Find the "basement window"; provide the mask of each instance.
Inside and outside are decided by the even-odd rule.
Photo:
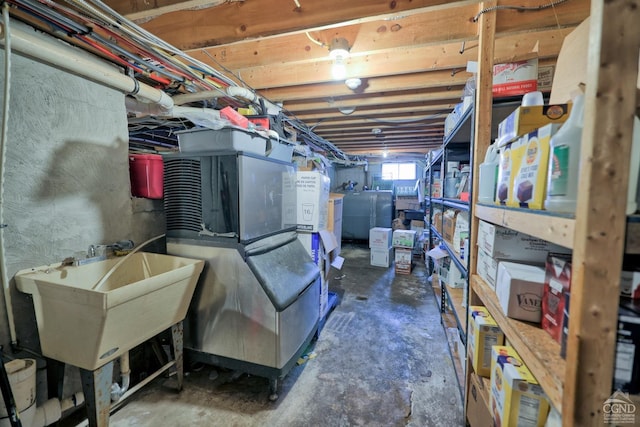
[[[416,167],[415,163],[383,163],[382,166],[382,172],[381,170],[382,179],[389,180],[416,180]]]

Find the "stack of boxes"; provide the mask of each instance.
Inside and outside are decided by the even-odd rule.
[[[496,289],[498,269],[498,263],[502,261],[543,266],[546,261],[548,252],[570,254],[570,250],[537,238],[483,221],[479,221],[477,245],[478,245],[477,272],[491,288]]]
[[[493,417],[493,425],[506,427],[513,426],[529,426],[544,427],[549,410],[549,404],[543,390],[515,350],[509,346],[493,346],[491,351],[490,402],[490,407]]]
[[[334,233],[328,230],[329,218],[330,181],[328,177],[317,171],[298,171],[296,175],[297,219],[297,230],[298,238],[321,271],[321,288],[319,306],[319,313],[320,319],[324,318],[329,310],[328,301],[329,273],[332,261],[336,255],[336,249],[340,240],[335,238]]]
[[[390,267],[391,261],[393,256],[392,239],[392,235],[393,231],[392,228],[376,227],[370,229],[369,235],[370,263],[372,266],[385,267]]]
[[[470,377],[470,390],[485,387],[480,377],[490,378],[490,399],[488,407],[484,405],[472,394],[467,396],[467,406],[475,408],[474,417],[469,419],[471,427],[477,427],[490,425],[503,426],[543,426],[549,410],[549,405],[542,389],[517,353],[512,347],[504,345],[505,336],[486,308],[481,306],[470,306],[468,322],[469,328],[467,348],[468,356],[474,371]]]
[[[416,242],[416,234],[418,233],[414,230],[393,230],[392,243],[394,250],[394,265],[396,274],[410,274],[412,269],[413,252]]]
[[[485,384],[480,377],[490,378],[491,369],[491,355],[492,345],[504,345],[504,335],[485,307],[479,306],[469,306],[468,313],[467,357],[471,364],[473,369],[469,376],[470,382],[470,393],[466,394],[468,413],[474,413],[474,417],[468,417],[470,427],[483,427],[493,425],[492,414],[489,410],[489,402],[481,401]]]

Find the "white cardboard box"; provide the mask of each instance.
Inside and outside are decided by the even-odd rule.
[[[416,236],[416,230],[394,230],[392,238],[392,246],[397,247],[412,248],[415,246]]]
[[[483,250],[479,249],[477,253],[477,273],[491,288],[495,290],[496,279],[498,266],[498,261],[493,258]]]
[[[542,267],[510,262],[500,261],[498,265],[498,269],[496,285],[496,293],[501,306],[505,315],[512,318],[520,320],[539,323],[541,320],[542,310],[542,300],[545,277],[545,271]]]
[[[458,268],[449,256],[437,260],[439,265],[438,274],[441,280],[448,286],[452,288],[463,288],[467,282]]]
[[[369,236],[369,248],[384,249],[388,248],[392,246],[392,235],[393,231],[392,228],[376,227],[370,229]]]
[[[394,259],[395,263],[406,264],[411,264],[412,262],[412,251],[411,249],[401,248],[395,248],[394,253],[395,251]]]
[[[393,260],[393,249],[394,248],[390,247],[386,249],[372,248],[370,250],[370,264],[373,266],[386,267],[390,267]]]
[[[481,220],[478,229],[478,239],[477,243],[479,248],[495,259],[503,259],[545,263],[548,252],[565,253],[571,253],[571,250],[548,242],[517,231],[489,223]]]
[[[297,218],[297,230],[314,232],[327,228],[328,214],[328,207],[330,184],[330,179],[326,176],[318,172],[298,171],[296,174]]]

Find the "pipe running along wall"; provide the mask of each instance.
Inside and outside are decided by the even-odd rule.
[[[71,47],[56,39],[49,40],[13,27],[10,32],[11,48],[23,55],[114,89],[133,96],[142,101],[158,104],[164,110],[168,111],[172,109],[174,104],[170,96],[164,92],[142,83],[131,77],[124,75],[121,70],[103,61],[91,58],[79,49]],[[2,24],[0,31],[5,34],[5,24]],[[2,41],[3,47],[6,42]]]

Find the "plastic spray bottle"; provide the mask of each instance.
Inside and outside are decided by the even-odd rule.
[[[579,94],[574,98],[571,113],[567,120],[550,140],[550,149],[549,164],[547,176],[547,193],[544,206],[546,210],[558,212],[575,213],[576,205],[580,163],[580,148],[584,118],[584,94]]]

